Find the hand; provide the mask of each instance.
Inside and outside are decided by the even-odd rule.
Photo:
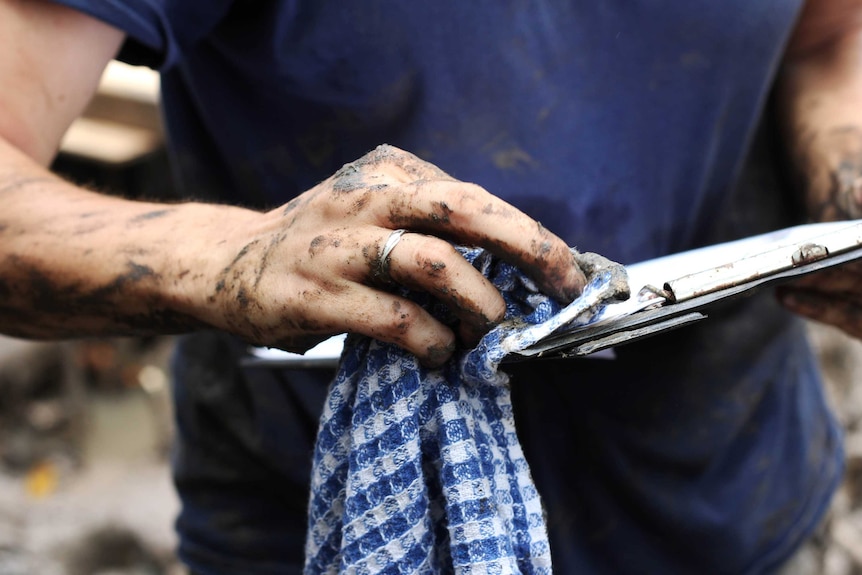
[[[472,344],[505,315],[504,301],[496,288],[455,251],[449,241],[486,248],[530,274],[545,292],[567,303],[580,293],[585,281],[566,244],[529,217],[476,185],[457,181],[434,166],[392,146],[381,146],[280,208],[245,222],[221,245],[208,300],[221,315],[207,320],[258,344],[295,350],[305,349],[324,336],[345,331],[359,333],[399,345],[417,355],[426,365],[437,366],[448,359],[455,347],[455,334],[416,304],[392,293],[393,283],[429,293],[450,307],[460,320],[460,338]],[[394,229],[408,230],[383,262],[380,251]]]
[[[790,310],[808,318],[835,326],[856,338],[862,339],[862,263],[852,262],[838,267],[826,269],[811,274],[786,286],[782,286],[777,289],[777,294],[782,304]]]

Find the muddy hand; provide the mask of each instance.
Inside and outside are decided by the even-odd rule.
[[[341,168],[335,175],[287,204],[229,232],[211,289],[210,302],[222,314],[215,323],[255,343],[289,349],[304,348],[322,335],[348,331],[394,343],[416,354],[426,365],[440,365],[453,353],[456,335],[416,304],[393,293],[395,284],[431,293],[458,314],[461,338],[471,344],[504,316],[504,302],[498,291],[457,252],[448,241],[485,248],[528,272],[546,292],[565,302],[574,298],[584,286],[584,277],[564,242],[529,217],[475,185],[457,181],[434,166],[396,148],[384,146]]]
[[[808,318],[838,327],[853,337],[862,339],[862,264],[854,262],[816,272],[785,286],[778,287],[776,292],[782,304],[789,309]]]

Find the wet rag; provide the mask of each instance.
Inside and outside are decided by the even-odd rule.
[[[551,557],[541,502],[515,432],[508,377],[497,369],[502,359],[566,325],[585,324],[606,299],[621,297],[609,271],[597,269],[580,297],[564,308],[537,291],[535,284],[516,269],[479,249],[460,249],[461,253],[501,291],[507,304],[506,321],[487,334],[476,348],[457,355],[441,369],[422,368],[415,356],[395,346],[364,337],[349,336],[337,375],[330,388],[321,421],[314,455],[305,566],[306,575],[343,573],[356,574],[551,574]],[[423,295],[409,294],[446,322],[452,320],[444,308]]]

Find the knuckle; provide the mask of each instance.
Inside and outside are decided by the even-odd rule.
[[[418,267],[430,275],[437,277],[445,277],[447,274],[447,269],[448,265],[455,262],[454,258],[459,258],[461,257],[452,245],[446,241],[433,236],[425,236],[425,241],[419,242],[413,249],[413,259]]]
[[[417,316],[414,314],[410,304],[397,298],[393,302],[390,308],[390,313],[385,316],[385,320],[382,328],[389,333],[397,336],[402,337],[415,327],[417,322]]]
[[[468,182],[459,182],[457,188],[457,193],[461,196],[465,198],[485,199],[492,196],[486,189],[476,183]]]
[[[506,304],[502,297],[493,297],[493,301],[490,303],[487,315],[490,320],[494,323],[497,323],[501,321],[505,318],[506,310]]]
[[[409,154],[402,149],[387,143],[378,145],[372,153],[376,153],[385,156],[404,156]]]
[[[458,181],[451,184],[449,200],[454,208],[461,213],[481,214],[486,217],[508,221],[511,217],[514,210],[510,205],[492,194],[478,184]]]
[[[373,165],[386,163],[391,164],[400,165],[412,155],[407,152],[389,144],[381,144],[360,159],[359,165],[365,165],[369,164]]]

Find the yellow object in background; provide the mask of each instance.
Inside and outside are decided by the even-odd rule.
[[[58,472],[55,465],[48,462],[43,462],[36,465],[29,470],[25,478],[25,490],[28,496],[34,499],[43,499],[48,497],[56,491],[58,483]]]

